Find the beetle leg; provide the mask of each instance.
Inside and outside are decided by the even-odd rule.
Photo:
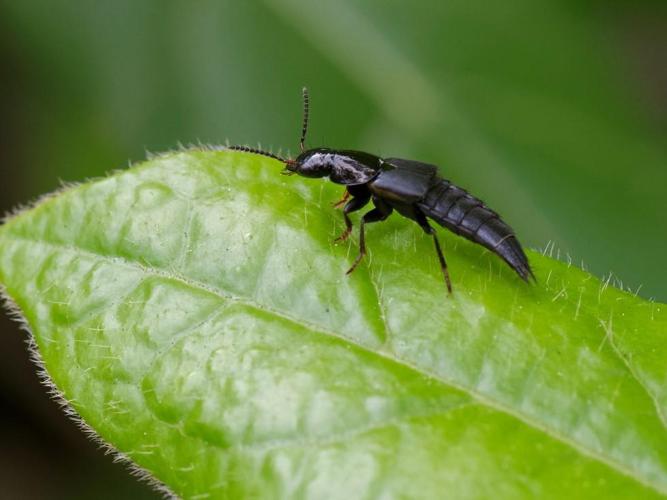
[[[340,208],[348,199],[350,195],[349,191],[346,189],[341,199],[331,205],[335,208]]]
[[[429,225],[425,215],[417,209],[416,212],[416,221],[425,232],[433,237],[434,244],[441,268],[449,294],[453,292],[445,258],[438,240],[434,229]]]
[[[366,254],[365,239],[365,232],[364,228],[365,224],[382,221],[386,219],[393,211],[392,207],[378,199],[374,199],[375,208],[364,215],[361,220],[360,227],[359,249],[359,253],[350,269],[345,273],[348,275],[352,273]]]
[[[442,251],[438,240],[435,231],[431,228],[434,243],[435,247],[439,260],[449,294],[453,293],[452,292],[452,287],[444,255]]]
[[[356,196],[347,202],[343,210],[343,214],[346,226],[346,228],[342,234],[337,238],[333,241],[345,241],[349,236],[352,230],[353,226],[348,214],[361,209],[367,204],[370,198],[370,195],[359,195],[361,196]]]

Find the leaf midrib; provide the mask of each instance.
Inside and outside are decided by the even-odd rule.
[[[315,333],[332,337],[349,344],[367,353],[381,358],[443,385],[466,393],[482,405],[509,416],[567,446],[587,457],[593,459],[622,474],[662,494],[667,494],[667,487],[653,482],[637,473],[637,471],[614,459],[606,456],[572,439],[568,436],[534,419],[530,416],[517,411],[502,402],[477,391],[473,388],[414,365],[410,362],[389,353],[375,350],[357,340],[303,319],[294,317],[288,313],[259,303],[252,299],[240,296],[215,286],[151,265],[147,266],[139,262],[115,255],[101,254],[82,247],[6,233],[4,237],[11,240],[46,246],[56,250],[66,251],[98,259],[102,259],[116,265],[121,265],[151,275],[178,282],[189,287],[207,292],[219,298],[241,304],[264,313],[269,313]],[[387,329],[386,323],[382,317],[381,320]],[[384,309],[380,303],[380,310]]]

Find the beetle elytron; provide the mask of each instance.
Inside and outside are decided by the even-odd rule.
[[[306,150],[304,146],[308,124],[309,99],[307,89],[303,88],[304,110],[302,132],[300,142],[301,153],[294,159],[287,159],[259,149],[243,146],[233,146],[228,149],[254,153],[277,159],[285,164],[284,174],[296,174],[311,178],[328,177],[332,182],[346,186],[345,196],[334,206],[339,207],[345,203],[343,212],[346,228],[336,241],[345,241],[349,236],[353,226],[348,214],[359,210],[372,201],[374,208],[363,215],[360,224],[359,253],[347,274],[355,269],[366,253],[364,225],[384,220],[395,210],[404,216],[415,221],[427,234],[431,234],[449,294],[452,289],[445,259],[434,229],[428,224],[428,218],[457,234],[485,247],[502,258],[525,282],[535,278],[526,256],[513,231],[499,216],[481,201],[438,175],[436,166],[416,161],[396,158],[382,158],[362,151],[340,150],[320,147]]]

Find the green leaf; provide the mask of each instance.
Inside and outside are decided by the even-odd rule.
[[[198,498],[291,497],[323,498],[610,497],[645,498],[667,496],[667,474],[665,305],[641,300],[566,264],[529,251],[539,284],[525,285],[495,255],[441,230],[455,290],[448,298],[431,242],[412,222],[397,216],[368,228],[369,257],[349,278],[343,274],[356,254],[356,240],[340,246],[332,241],[342,229],[341,216],[329,205],[342,194],[332,183],[278,175],[280,164],[258,156],[222,151],[193,151],[160,157],[113,176],[68,190],[9,220],[0,230],[0,280],[29,323],[49,375],[65,399],[101,437],[181,496]]]

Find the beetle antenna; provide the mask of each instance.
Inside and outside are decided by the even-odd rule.
[[[235,145],[233,146],[229,146],[227,149],[239,151],[252,153],[261,155],[275,159],[284,163],[288,163],[289,161],[279,156],[263,150],[246,146]]]
[[[304,150],[304,144],[306,136],[308,124],[309,112],[309,98],[308,89],[304,86],[302,90],[303,100],[303,120],[301,137],[300,142],[300,146],[302,153]]]

